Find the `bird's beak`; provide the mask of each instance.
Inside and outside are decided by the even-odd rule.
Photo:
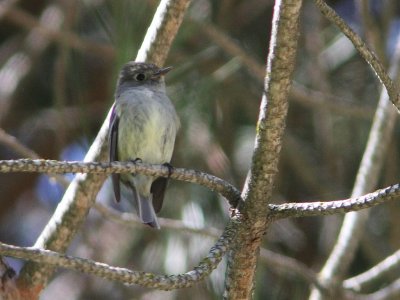
[[[171,66],[163,68],[162,68],[158,70],[158,71],[153,74],[154,77],[158,77],[163,76],[169,72],[169,71],[173,69],[173,67]]]

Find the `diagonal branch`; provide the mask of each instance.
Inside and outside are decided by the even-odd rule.
[[[343,287],[346,289],[351,289],[358,292],[368,288],[369,287],[385,280],[387,275],[392,274],[399,269],[400,263],[400,250],[387,257],[382,261],[370,269],[358,275],[351,278],[347,279],[343,282]]]
[[[317,6],[325,17],[339,28],[349,39],[353,44],[365,61],[369,64],[376,74],[381,82],[385,87],[389,96],[391,102],[395,105],[398,110],[400,110],[400,97],[397,86],[390,77],[386,71],[384,67],[376,55],[369,49],[365,43],[346,23],[330,6],[326,4],[324,0],[314,0]]]

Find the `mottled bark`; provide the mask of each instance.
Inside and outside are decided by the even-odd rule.
[[[258,123],[256,140],[251,169],[243,194],[245,201],[239,210],[243,217],[241,226],[228,259],[228,266],[224,297],[228,299],[251,299],[254,286],[254,278],[261,240],[268,227],[268,204],[271,198],[275,176],[278,170],[278,164],[288,107],[288,98],[292,74],[294,69],[298,35],[299,17],[302,1],[296,0],[288,0],[284,1],[277,1],[274,9],[273,26],[270,43],[265,82],[265,91],[262,98]]]

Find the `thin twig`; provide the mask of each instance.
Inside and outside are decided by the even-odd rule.
[[[395,299],[399,299],[400,295],[400,278],[388,285],[371,294],[361,295],[355,299],[359,300],[382,300]]]
[[[343,282],[343,287],[346,289],[351,289],[355,291],[359,292],[380,281],[384,281],[386,276],[395,271],[398,271],[400,264],[400,250],[387,257],[381,262],[376,265],[370,269],[358,275],[348,279]]]
[[[270,217],[280,219],[290,217],[303,217],[329,215],[339,213],[343,213],[365,209],[390,201],[396,200],[400,198],[400,184],[396,184],[359,197],[342,200],[322,202],[292,203],[286,203],[278,205],[272,204],[269,205],[269,209],[271,210]]]
[[[15,137],[8,134],[2,129],[0,127],[0,143],[1,143],[7,146],[22,156],[31,158],[35,159],[39,159],[40,158],[38,154],[18,141]]]
[[[398,110],[400,110],[400,97],[397,86],[390,77],[383,66],[380,61],[373,52],[369,49],[365,43],[346,23],[333,9],[322,0],[315,0],[316,5],[320,10],[323,15],[330,21],[336,25],[350,40],[363,58],[369,64],[385,87],[389,96],[391,102],[395,105]]]
[[[10,148],[20,155],[26,157],[28,157],[34,159],[40,159],[40,157],[36,152],[22,144],[22,143],[18,141],[18,139],[11,135],[10,135],[0,128],[0,143],[2,143]],[[68,186],[69,182],[65,177],[58,174],[49,174],[48,176],[53,179],[56,179],[62,186],[66,187]]]

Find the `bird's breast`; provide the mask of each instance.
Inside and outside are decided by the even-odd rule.
[[[178,125],[175,111],[169,99],[165,96],[160,96],[150,91],[144,91],[142,92],[133,92],[122,94],[117,101],[116,108],[119,118],[118,143],[118,155],[120,160],[131,160],[139,158],[148,163],[164,163],[170,161],[172,154]]]

